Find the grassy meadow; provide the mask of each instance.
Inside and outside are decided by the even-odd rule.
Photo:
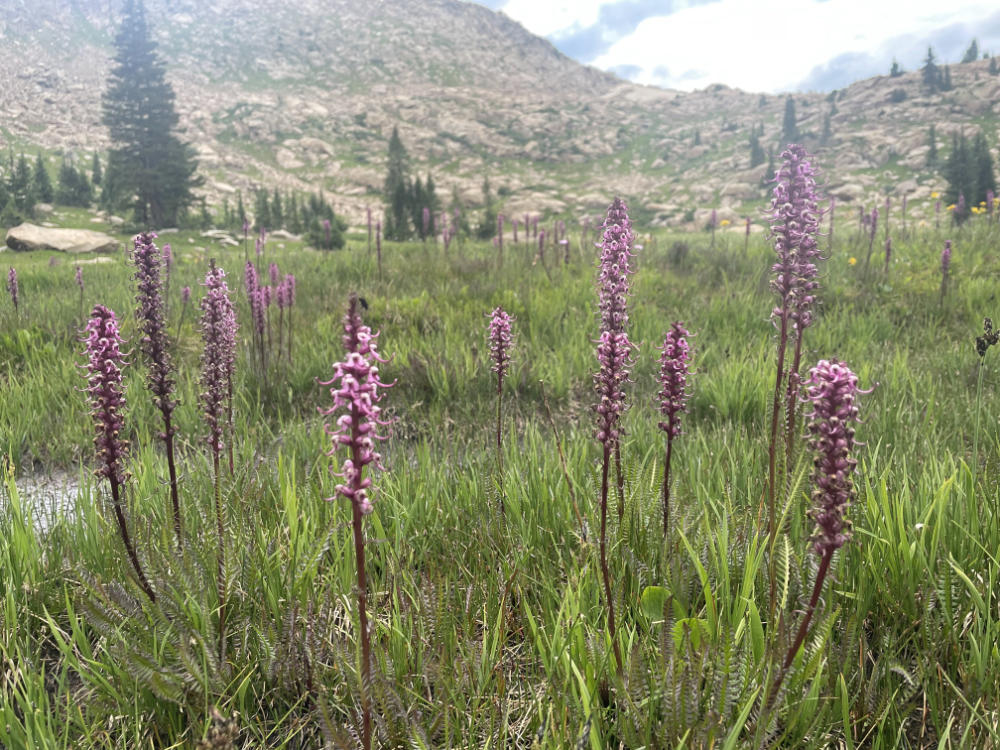
[[[334,494],[329,441],[317,408],[330,406],[331,364],[343,357],[342,320],[350,291],[365,297],[364,323],[381,332],[385,413],[396,419],[381,449],[387,472],[374,474],[375,512],[366,519],[376,748],[1000,748],[1000,362],[994,349],[980,362],[973,341],[998,306],[1000,227],[980,215],[958,229],[900,228],[893,212],[893,257],[885,273],[880,236],[866,273],[867,241],[842,211],[820,275],[816,321],[805,333],[803,369],[830,357],[846,361],[871,393],[861,397],[853,540],[837,553],[807,640],[770,711],[761,707],[810,593],[818,562],[809,545],[812,457],[803,438],[782,477],[780,534],[769,551],[766,512],[769,414],[776,350],[769,284],[774,251],[763,235],[737,231],[645,237],[632,282],[629,338],[638,344],[622,451],[627,482],[624,515],[609,513],[610,569],[624,670],[618,672],[606,627],[597,546],[600,445],[595,440],[596,249],[571,226],[568,265],[551,250],[534,265],[535,244],[505,242],[502,267],[489,243],[384,243],[381,274],[365,237],[352,234],[345,250],[321,254],[293,241],[269,240],[263,259],[298,279],[291,352],[262,371],[248,355],[249,314],[243,284],[244,250],[183,232],[158,239],[174,246],[167,317],[178,374],[177,439],[185,547],[175,548],[158,414],[146,389],[128,257],[82,266],[83,293],[73,279],[77,258],[40,253],[0,255],[0,269],[17,268],[21,311],[0,296],[0,454],[6,456],[0,500],[0,746],[11,748],[354,748],[361,690],[350,505]],[[228,648],[219,657],[212,465],[199,406],[199,302],[210,257],[226,270],[241,324],[234,399],[236,472],[225,479]],[[83,389],[81,327],[98,301],[118,312],[131,354],[126,372],[129,523],[158,602],[143,599],[107,506],[106,487],[94,478],[93,427]],[[692,398],[673,452],[671,529],[664,540],[659,503],[665,441],[656,402],[659,343],[674,319],[693,332]],[[511,370],[504,387],[504,516],[498,512],[495,441],[496,379],[490,369],[486,314],[499,304],[515,318]],[[48,474],[71,479],[71,502],[43,510],[30,488]],[[942,299],[940,253],[947,237],[954,246],[947,292]],[[769,571],[774,567],[778,605],[769,623]],[[181,287],[194,290],[185,310]]]

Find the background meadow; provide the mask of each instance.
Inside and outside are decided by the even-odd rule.
[[[774,373],[770,243],[738,231],[643,237],[630,299],[630,338],[639,345],[622,452],[627,477],[624,519],[610,513],[610,560],[625,670],[618,676],[604,626],[595,532],[600,449],[593,437],[596,239],[571,224],[568,265],[552,249],[536,264],[537,244],[505,242],[502,267],[489,243],[383,243],[381,272],[364,236],[350,236],[343,252],[315,252],[294,241],[269,241],[262,257],[298,279],[291,356],[261,371],[248,356],[249,313],[241,275],[247,248],[217,246],[187,232],[162,236],[174,249],[167,322],[178,372],[178,446],[187,546],[174,550],[157,416],[146,390],[137,349],[126,372],[132,534],[162,603],[145,607],[91,471],[93,429],[82,387],[80,329],[96,301],[115,309],[135,349],[134,288],[126,255],[82,266],[83,294],[74,281],[75,257],[4,253],[20,277],[20,311],[0,300],[0,450],[7,457],[0,529],[0,743],[10,747],[351,747],[360,693],[349,504],[335,494],[320,408],[330,405],[328,389],[316,384],[343,355],[341,322],[350,291],[365,297],[364,323],[381,332],[386,413],[395,418],[367,527],[376,747],[844,747],[1000,747],[1000,533],[996,351],[975,355],[985,316],[995,314],[1000,230],[990,216],[975,216],[960,228],[892,227],[893,255],[886,274],[878,243],[866,274],[867,239],[844,210],[820,273],[818,319],[805,333],[804,366],[835,357],[846,361],[873,393],[861,397],[854,539],[838,554],[809,638],[764,729],[756,732],[761,691],[811,587],[816,560],[808,551],[811,456],[803,443],[787,474],[775,562],[783,621],[769,627],[766,540],[767,423]],[[241,323],[235,392],[236,475],[225,481],[230,650],[222,663],[216,656],[212,471],[198,404],[198,303],[209,257],[226,269]],[[672,528],[664,542],[659,507],[664,442],[656,409],[658,343],[678,318],[694,333],[692,395],[672,459]],[[495,452],[495,378],[490,370],[486,314],[499,304],[515,318],[513,360],[504,393],[506,515],[499,516]],[[45,508],[34,488],[51,474],[70,482],[67,502]],[[949,284],[942,301],[940,255],[946,237],[954,242]],[[186,311],[180,299],[184,285],[194,290]]]

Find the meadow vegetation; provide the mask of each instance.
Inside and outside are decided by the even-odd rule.
[[[799,420],[789,464],[779,468],[774,545],[768,530],[768,433],[776,357],[771,242],[736,229],[693,235],[656,234],[635,251],[627,335],[636,348],[623,421],[624,513],[608,513],[608,557],[617,628],[608,634],[598,548],[601,446],[595,438],[596,231],[584,237],[570,221],[568,263],[554,250],[537,260],[537,241],[506,239],[502,266],[488,241],[382,243],[379,265],[363,234],[348,235],[345,250],[318,253],[294,241],[268,242],[260,259],[297,278],[296,303],[289,311],[294,348],[260,363],[242,274],[250,248],[215,245],[183,232],[168,237],[174,252],[165,321],[176,377],[173,423],[184,545],[178,550],[160,415],[145,389],[132,265],[124,252],[105,264],[83,264],[79,288],[73,258],[34,253],[1,256],[19,275],[19,308],[0,298],[0,451],[6,457],[0,506],[0,744],[10,748],[353,747],[360,742],[362,703],[370,699],[375,747],[556,748],[1000,748],[1000,405],[996,351],[976,352],[984,317],[995,315],[1000,233],[995,213],[973,216],[960,227],[892,226],[891,262],[862,264],[870,239],[844,209],[820,270],[814,319],[801,346],[804,372],[822,358],[845,360],[871,394],[860,396],[853,539],[836,554],[807,638],[778,694],[767,696],[811,592],[819,561],[811,551],[811,455]],[[374,512],[365,517],[372,670],[362,681],[351,507],[334,489],[343,456],[331,456],[324,426],[333,363],[344,358],[343,319],[350,292],[362,296],[364,323],[380,334],[383,414],[393,420],[380,450],[386,471],[373,474]],[[130,447],[124,493],[133,540],[157,598],[145,597],[116,531],[105,486],[94,477],[93,429],[84,388],[82,331],[97,302],[117,312],[125,343],[125,431]],[[224,591],[218,587],[216,473],[200,408],[198,306],[210,260],[226,271],[240,323],[234,386],[234,472],[222,471]],[[664,446],[657,375],[664,333],[678,319],[691,331],[690,400],[672,451],[669,521],[661,510]],[[502,387],[502,460],[497,461],[497,377],[489,357],[488,314],[499,306],[513,317],[511,359]],[[65,507],[39,509],[31,478],[57,472],[76,475],[78,488]],[[952,240],[947,288],[942,284],[941,251]],[[219,609],[224,600],[227,637],[220,655]]]

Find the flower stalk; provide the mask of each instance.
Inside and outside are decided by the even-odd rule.
[[[350,501],[352,508],[352,525],[356,560],[359,619],[361,643],[362,749],[370,750],[372,739],[370,686],[373,678],[371,662],[371,635],[367,612],[367,578],[365,564],[365,543],[363,517],[373,511],[372,479],[363,475],[365,466],[382,469],[381,456],[374,449],[375,441],[383,438],[377,431],[388,423],[381,419],[380,396],[377,389],[391,386],[379,381],[378,365],[386,361],[379,356],[376,346],[377,334],[372,334],[360,317],[358,296],[352,293],[344,320],[343,342],[347,352],[346,360],[334,364],[334,377],[321,385],[329,385],[334,406],[320,410],[324,417],[339,413],[335,429],[325,426],[333,445],[327,455],[333,457],[342,445],[350,453],[337,474],[344,481],[336,486],[336,493]]]
[[[670,514],[670,473],[673,442],[681,433],[680,415],[687,410],[686,405],[689,395],[687,384],[687,377],[689,373],[690,347],[687,339],[691,335],[684,327],[681,321],[672,324],[670,330],[665,334],[660,361],[660,379],[661,389],[659,393],[660,411],[664,418],[657,426],[666,433],[666,443],[662,489],[663,536],[668,535]]]
[[[514,319],[499,306],[491,312],[488,336],[491,356],[493,362],[492,371],[496,373],[497,379],[496,442],[498,477],[498,483],[500,491],[500,507],[501,515],[505,515],[505,505],[502,446],[502,404],[503,382],[508,371],[510,362],[511,334],[511,324]]]
[[[133,261],[136,267],[134,278],[137,282],[136,315],[142,335],[139,345],[148,365],[147,386],[153,396],[154,405],[160,412],[163,423],[163,429],[159,436],[164,443],[168,467],[170,493],[175,533],[179,549],[183,547],[182,524],[174,449],[174,439],[177,429],[172,422],[172,415],[177,403],[173,396],[175,387],[174,372],[169,351],[170,344],[166,325],[162,282],[160,274],[163,260],[154,242],[157,234],[145,231],[134,238]]]
[[[126,403],[122,381],[122,369],[126,363],[121,349],[122,341],[117,320],[113,311],[102,305],[95,305],[85,329],[85,344],[87,388],[95,430],[94,443],[99,464],[95,474],[106,479],[111,489],[112,503],[120,536],[141,588],[151,602],[156,602],[156,596],[140,564],[135,546],[129,533],[122,503],[122,490],[128,474],[123,466],[127,456],[127,443],[121,435],[124,426],[123,415]]]
[[[226,409],[231,416],[232,381],[235,368],[236,336],[238,326],[235,311],[230,299],[224,271],[216,266],[213,258],[204,283],[206,294],[200,305],[202,311],[201,324],[204,346],[201,358],[201,371],[200,384],[203,389],[199,395],[208,431],[207,441],[212,455],[217,533],[217,580],[219,604],[219,644],[220,660],[225,656],[226,602],[225,555],[225,526],[221,495],[221,478],[220,461],[223,448],[223,435],[227,420]],[[230,457],[232,462],[232,435],[230,431],[229,439]]]

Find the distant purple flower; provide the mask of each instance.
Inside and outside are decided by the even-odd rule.
[[[330,248],[331,245],[331,230],[332,226],[329,219],[323,219],[321,223],[324,231],[325,241],[325,245]]]
[[[181,292],[182,304],[186,305],[190,302],[191,290],[190,286],[183,286]]]
[[[498,391],[502,386],[502,382],[509,368],[511,340],[511,322],[515,319],[498,306],[490,315],[489,334],[490,350],[493,361],[493,370],[498,376]]]
[[[857,463],[852,454],[855,444],[854,424],[858,422],[857,394],[868,392],[859,390],[857,377],[843,362],[822,360],[811,370],[809,379],[805,381],[805,397],[813,409],[807,416],[811,447],[816,453],[813,480],[816,488],[813,494],[814,506],[811,515],[817,526],[813,539],[813,550],[821,557],[843,546],[851,537],[850,522],[843,517],[854,495],[852,476]]]
[[[665,417],[665,421],[658,423],[658,427],[666,432],[670,439],[681,435],[680,414],[686,411],[686,403],[689,395],[687,389],[687,379],[690,357],[690,347],[687,339],[690,335],[681,322],[675,322],[665,336],[660,359],[660,379],[661,389],[658,394],[661,414]]]
[[[779,305],[772,310],[772,319],[785,320],[794,328],[806,328],[811,322],[811,305],[814,300],[813,293],[817,286],[815,261],[819,254],[817,239],[820,215],[816,182],[816,173],[811,164],[811,157],[802,146],[793,144],[782,154],[783,164],[777,173],[771,210],[771,229],[778,261],[772,267],[775,276],[770,285],[779,297]],[[873,224],[878,212],[873,209]]]
[[[277,285],[280,278],[280,274],[278,266],[274,261],[269,264],[269,273],[271,285]]]
[[[147,360],[149,371],[147,382],[157,407],[167,420],[176,405],[172,397],[174,389],[174,377],[165,322],[162,283],[160,272],[162,260],[154,241],[156,234],[151,232],[138,234],[134,239],[133,260],[136,266],[135,279],[137,283],[136,316],[143,335],[140,341],[140,347]]]
[[[124,464],[127,454],[127,443],[122,436],[124,428],[123,415],[126,405],[122,377],[122,368],[126,364],[121,348],[123,343],[115,313],[102,305],[96,305],[86,326],[85,333],[86,354],[88,361],[86,365],[88,384],[87,391],[96,430],[94,443],[99,465],[96,474],[120,485],[125,481],[127,475]]]
[[[238,327],[235,311],[230,298],[224,270],[216,267],[213,262],[204,282],[206,293],[200,304],[202,312],[201,324],[204,347],[201,357],[201,373],[200,384],[203,389],[199,396],[209,430],[208,443],[213,453],[216,474],[218,474],[218,462],[223,446],[222,439],[225,423],[225,412],[226,402],[232,391],[232,383],[235,367],[236,335]]]
[[[255,253],[259,261],[265,249],[266,241],[266,229],[262,227],[261,228],[255,242]]]
[[[173,262],[173,255],[170,243],[165,243],[163,246],[163,259],[164,265],[168,272],[172,268]]]
[[[244,283],[251,310],[251,318],[258,337],[262,336],[265,330],[265,308],[263,294],[255,266],[249,260],[245,266]]]
[[[670,472],[673,440],[681,434],[680,414],[686,411],[686,403],[689,396],[687,385],[687,378],[689,370],[690,350],[687,338],[691,335],[680,322],[675,322],[665,335],[660,360],[660,379],[661,389],[658,394],[661,414],[666,418],[657,425],[667,434],[667,443],[664,460],[664,472],[661,490],[662,498],[663,530],[665,536],[669,530]]]
[[[885,272],[888,273],[892,252],[892,245],[891,238],[887,237],[885,241]]]
[[[751,220],[749,216],[745,218],[745,234],[748,238],[750,234]]]
[[[515,218],[512,220],[513,238],[513,242],[516,243],[518,242],[518,232],[519,220]]]
[[[940,258],[941,271],[943,276],[947,277],[949,272],[952,252],[951,240],[946,240]]]
[[[430,225],[431,215],[428,207],[424,206],[422,210],[422,237],[425,238],[430,235]]]
[[[248,234],[250,228],[250,224],[248,220],[244,219],[243,225],[242,226],[243,232],[245,236]]]
[[[372,485],[371,479],[363,476],[364,467],[370,465],[383,470],[380,454],[375,451],[375,440],[382,439],[377,430],[389,423],[382,420],[378,389],[391,386],[380,381],[378,365],[386,361],[379,356],[376,346],[377,334],[372,334],[370,328],[361,322],[357,295],[352,295],[344,322],[344,344],[347,351],[346,359],[334,364],[334,377],[328,381],[320,381],[323,386],[333,385],[330,390],[334,406],[320,411],[325,416],[341,413],[336,422],[336,429],[326,428],[333,445],[327,455],[334,457],[340,446],[348,447],[350,455],[344,462],[338,475],[344,481],[336,487],[337,493],[351,501],[364,515],[372,512],[373,504],[368,492]]]
[[[84,289],[84,281],[82,275],[82,267],[78,265],[75,268],[75,282],[81,291],[81,293]]]
[[[957,202],[955,211],[955,215],[961,220],[965,216],[966,210],[966,203],[964,193],[960,193]]]
[[[714,207],[711,212],[710,223],[710,228],[714,231],[718,224],[717,219],[717,211]]]
[[[16,313],[19,309],[19,286],[17,272],[13,267],[9,267],[7,284],[6,288],[10,295]]]
[[[502,259],[503,245],[504,219],[503,214],[499,214],[497,217],[497,233],[498,249]]]

